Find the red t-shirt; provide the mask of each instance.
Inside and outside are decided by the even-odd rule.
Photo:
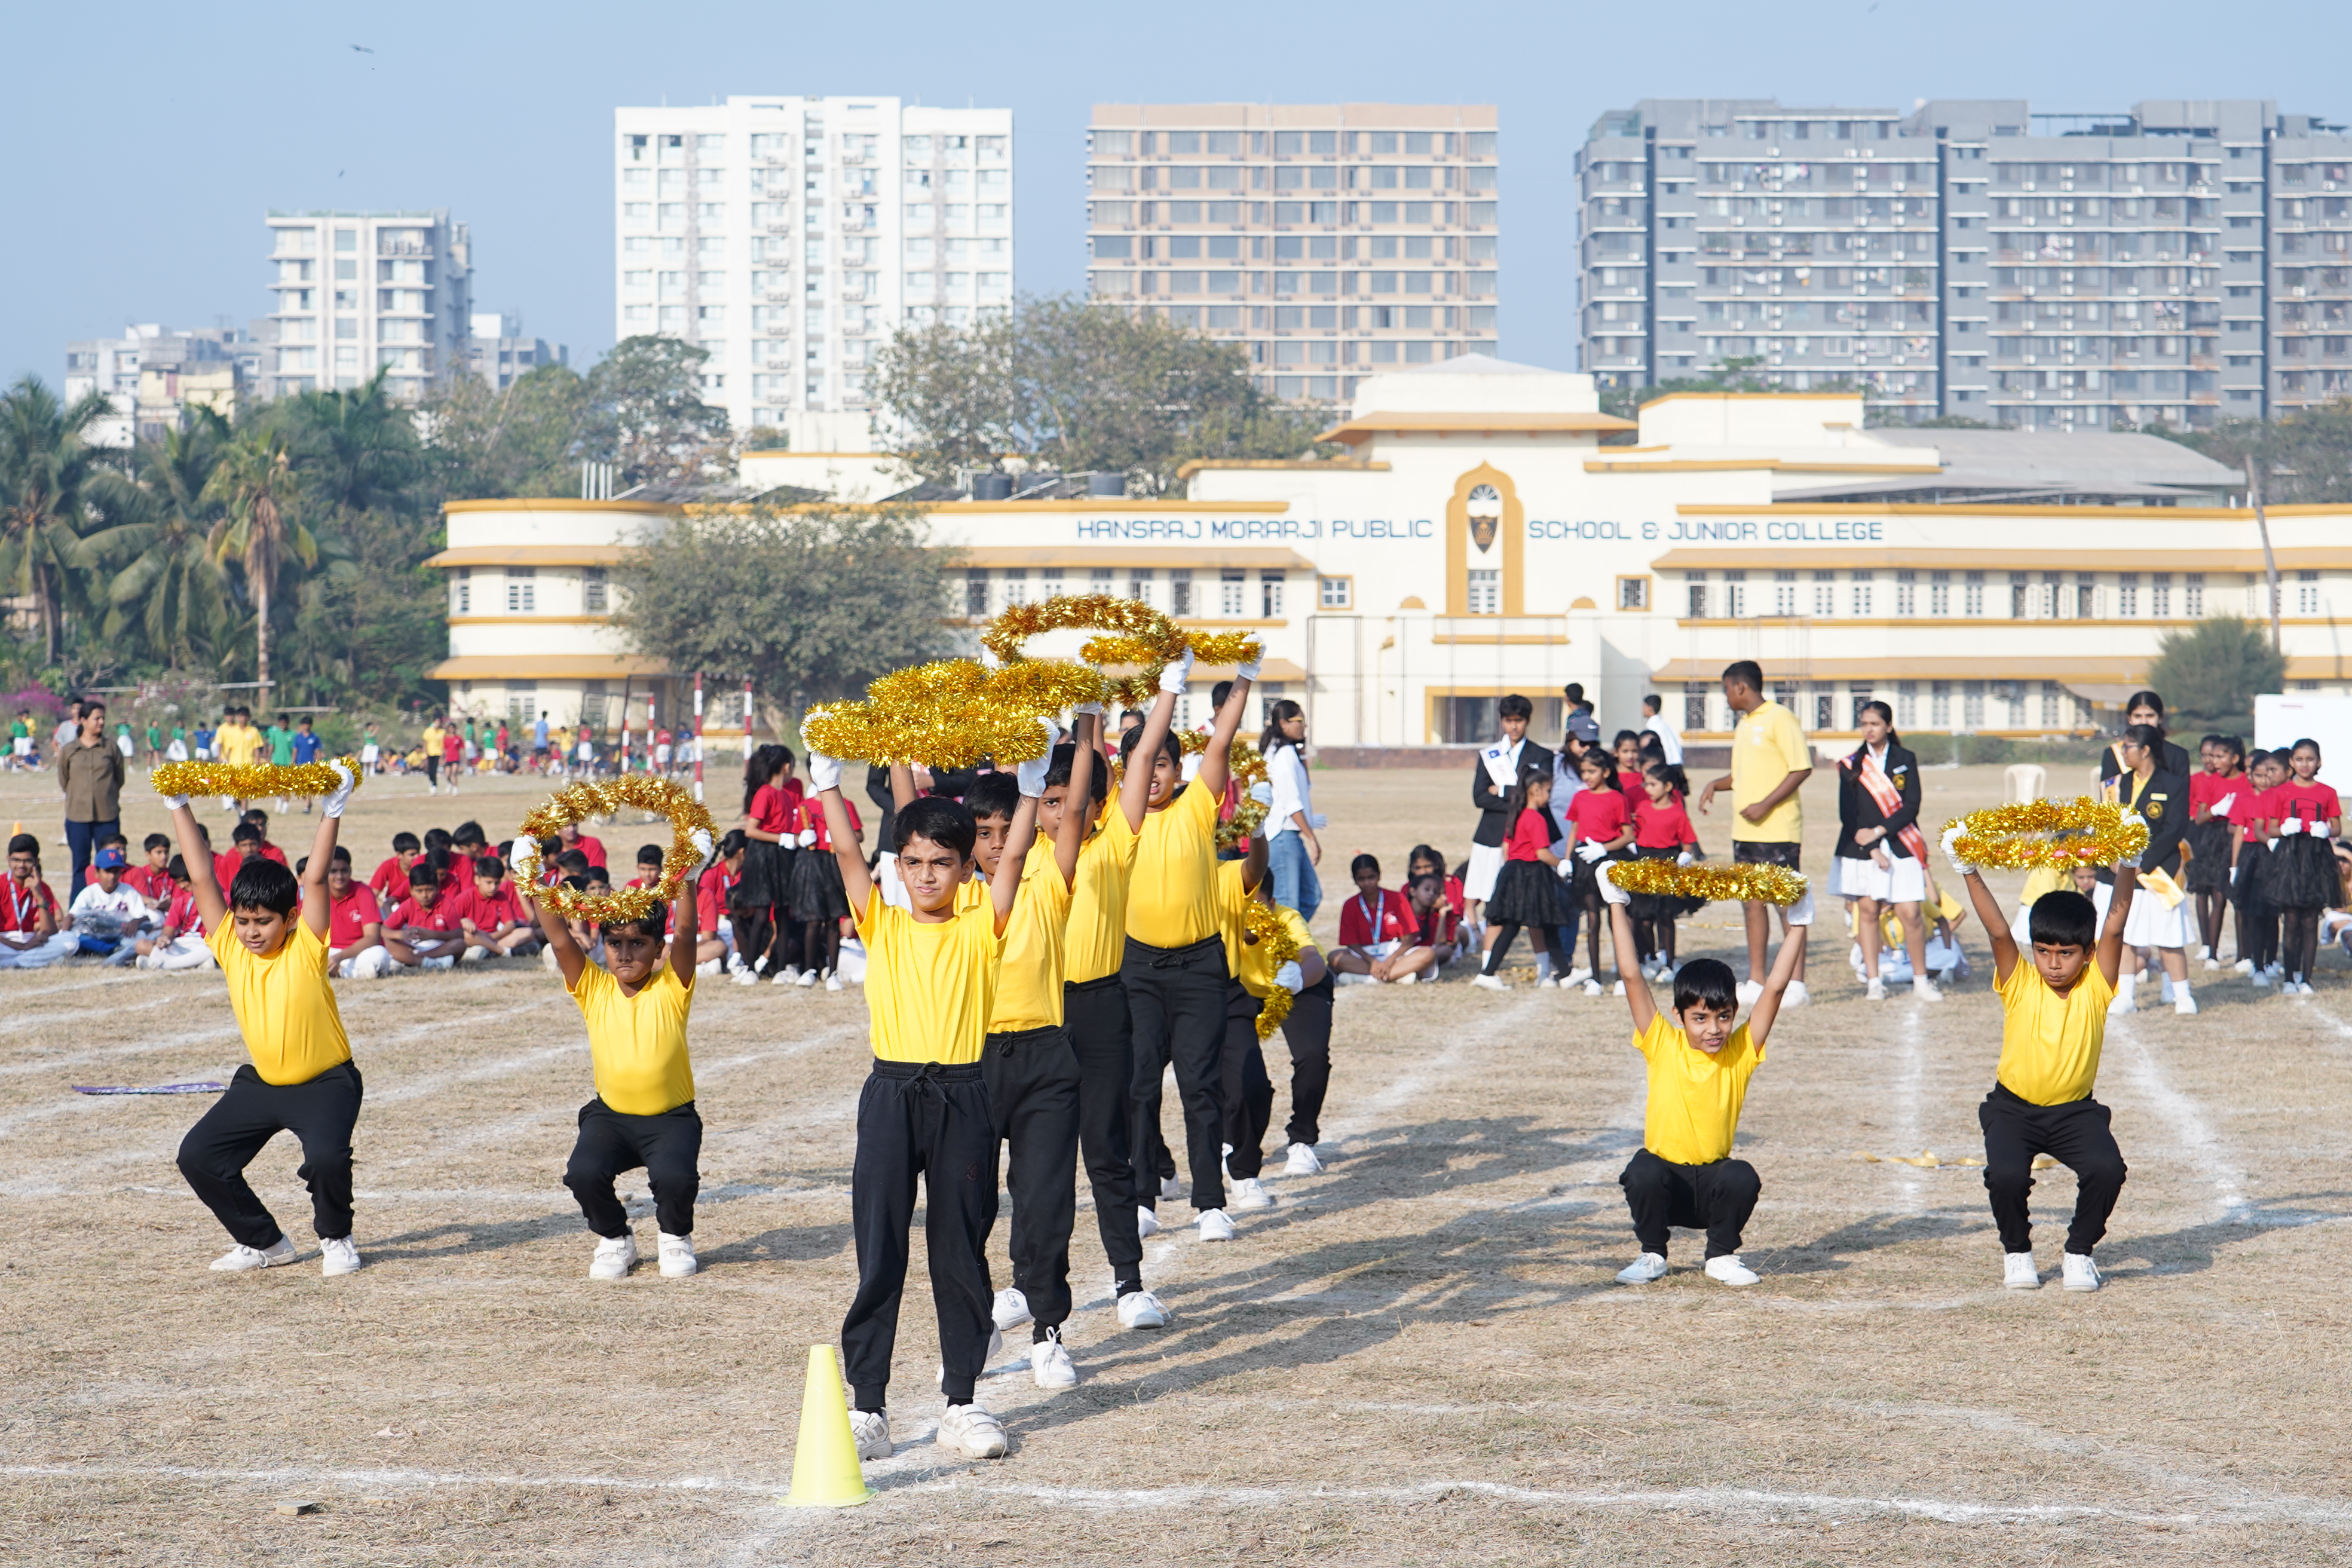
[[[387,928],[396,930],[420,929],[443,933],[456,932],[461,929],[455,910],[456,899],[439,896],[429,910],[421,907],[413,896],[398,905],[384,922]]]
[[[216,884],[224,901],[228,898],[236,875],[245,863],[246,857],[240,850],[234,850],[215,857],[215,868]]]
[[[1340,945],[1362,947],[1391,941],[1412,941],[1420,926],[1412,910],[1409,898],[1404,892],[1381,889],[1368,899],[1360,893],[1349,899],[1342,906],[1339,925]]]
[[[478,931],[496,931],[503,925],[529,923],[530,920],[510,883],[502,881],[496,893],[486,899],[476,886],[468,886],[464,891],[443,902],[456,921],[470,921]]]
[[[804,830],[814,831],[815,837],[813,848],[823,853],[831,853],[830,837],[822,802],[814,798],[804,801],[801,809],[801,819]],[[845,800],[844,805],[853,828],[862,832],[862,824],[854,804]]]
[[[1625,829],[1630,818],[1626,796],[1617,791],[1587,789],[1580,792],[1570,801],[1564,815],[1574,826],[1574,838],[1577,843],[1612,840]]]
[[[1633,817],[1635,829],[1634,846],[1643,848],[1666,848],[1696,844],[1697,838],[1686,811],[1680,802],[1670,795],[1662,805],[1644,797],[1634,808]]]
[[[58,906],[55,896],[44,880],[37,881],[31,889],[26,889],[12,877],[5,879],[5,889],[0,889],[0,932],[28,933],[38,931],[40,911],[46,909],[53,921],[58,917]]]
[[[1551,841],[1550,825],[1544,813],[1531,808],[1525,808],[1515,825],[1507,845],[1507,861],[1539,861],[1542,851],[1548,849]]]
[[[363,939],[363,925],[381,922],[381,908],[373,891],[364,886],[355,884],[344,898],[331,901],[329,947],[337,950],[353,945]]]
[[[762,832],[782,837],[798,831],[802,803],[801,787],[795,779],[781,789],[773,784],[761,785],[753,795],[746,812],[752,825]]]
[[[1438,946],[1451,943],[1455,939],[1460,918],[1454,910],[1441,902],[1433,906],[1425,914],[1409,910],[1409,917],[1417,922],[1418,928],[1410,940],[1410,946]]]
[[[2338,797],[2332,786],[2316,781],[2307,784],[2290,780],[2270,794],[2268,816],[2276,822],[2297,816],[2306,823],[2322,825],[2342,814]]]
[[[1621,769],[1617,770],[1618,792],[1629,801],[1638,801],[1646,797],[1643,786],[1643,775],[1638,772]]]
[[[727,895],[737,879],[723,864],[711,867],[702,874],[697,885],[697,900],[700,932],[707,936],[716,930],[719,921],[727,914]]]
[[[601,841],[583,833],[572,842],[562,843],[558,853],[576,848],[586,857],[592,866],[599,868],[607,868],[605,849]]]
[[[2268,823],[2283,815],[2276,803],[2282,785],[2242,796],[2231,814],[2232,822],[2245,824],[2242,839],[2247,843],[2258,842],[2266,836]]]
[[[205,935],[204,923],[192,891],[181,889],[174,883],[172,899],[165,915],[165,925],[168,930],[179,934]]]
[[[445,731],[442,745],[443,761],[446,763],[455,763],[462,761],[464,740],[460,731],[453,727]]]
[[[370,878],[367,886],[383,901],[396,901],[404,896],[408,884],[408,869],[395,854],[383,861]]]
[[[290,864],[283,850],[271,842],[264,840],[260,847],[260,852],[263,858],[282,866],[287,866],[290,870]]]
[[[164,869],[146,865],[129,868],[121,879],[152,902],[160,904],[168,901],[176,889]]]

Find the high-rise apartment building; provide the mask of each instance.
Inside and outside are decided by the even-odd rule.
[[[551,364],[568,364],[568,347],[524,335],[520,310],[474,311],[469,324],[468,369],[493,389],[503,390],[538,367]]]
[[[1496,353],[1498,211],[1496,109],[1492,105],[1096,105],[1087,143],[1089,292],[1095,299],[1153,313],[1244,347],[1260,386],[1279,397],[1336,400],[1352,395],[1357,378],[1395,364],[1430,363],[1470,353]]]
[[[357,387],[385,370],[393,396],[414,403],[431,384],[467,373],[471,308],[468,226],[451,220],[446,209],[392,212],[268,212],[276,306],[271,318],[275,343],[264,359],[262,391],[272,398],[308,390]]]
[[[1608,385],[1642,385],[1745,363],[1769,383],[1793,390],[1863,384],[1879,407],[1916,416],[1960,416],[2031,429],[2101,429],[2123,423],[2202,426],[2224,418],[2265,416],[2352,390],[2352,143],[2342,129],[2260,100],[2143,101],[2121,115],[2034,114],[2024,100],[1927,100],[1907,115],[1887,109],[1785,108],[1771,100],[1646,100],[1601,117],[1579,157],[1582,364]]]
[[[898,98],[740,96],[706,107],[624,108],[615,110],[616,334],[660,334],[708,349],[705,400],[728,411],[735,429],[785,426],[794,411],[839,412],[869,408],[869,368],[894,329],[936,320],[957,324],[1010,302],[1013,275],[1012,111],[903,106]]]
[[[114,413],[92,427],[92,445],[128,448],[135,440],[160,441],[187,422],[189,408],[208,407],[230,418],[261,384],[260,367],[267,351],[255,333],[230,328],[173,330],[156,322],[126,326],[121,337],[71,341],[67,345],[64,395],[69,404],[94,391],[107,395]]]

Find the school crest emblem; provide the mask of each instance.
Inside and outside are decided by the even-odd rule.
[[[1503,501],[1499,492],[1493,485],[1480,484],[1472,489],[1466,500],[1465,510],[1469,537],[1479,552],[1484,554],[1491,550],[1502,522]]]
[[[2161,820],[2165,810],[2164,801],[2160,798],[2147,800],[2140,808],[2143,815],[2152,822]]]

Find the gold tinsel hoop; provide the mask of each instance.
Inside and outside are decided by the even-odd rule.
[[[331,794],[342,783],[332,764],[323,762],[283,766],[238,764],[207,762],[166,763],[153,769],[150,779],[159,795],[217,796],[237,800],[252,800],[274,795],[312,797]],[[357,758],[348,756],[337,759],[349,772],[356,788],[364,776]]]
[[[1255,943],[1265,947],[1275,970],[1298,958],[1299,946],[1274,910],[1254,892],[1244,902],[1244,929]],[[1263,1002],[1255,1025],[1257,1038],[1266,1040],[1280,1026],[1291,1007],[1292,993],[1278,984]]]
[[[1007,766],[1040,755],[1046,741],[1039,719],[1096,698],[1101,684],[1092,669],[1065,661],[1025,661],[991,672],[973,660],[953,659],[910,667],[872,681],[864,700],[821,705],[810,710],[801,731],[805,744],[822,754],[888,765],[911,763],[941,769],[968,767],[986,758]]]
[[[1952,848],[1961,860],[1982,868],[2011,870],[2047,867],[2064,869],[2079,865],[2109,866],[2140,853],[2148,842],[2146,826],[2126,823],[2125,806],[2083,795],[2068,802],[2047,799],[1985,809],[1965,815],[1951,824],[1963,829]]]
[[[1620,889],[1633,894],[1695,899],[1711,901],[1765,902],[1786,908],[1801,899],[1809,881],[1802,874],[1784,867],[1759,863],[1681,866],[1666,859],[1634,859],[1612,863],[1612,879]]]
[[[640,775],[625,775],[605,781],[575,783],[558,792],[523,819],[517,840],[515,871],[518,881],[536,898],[549,903],[569,918],[596,923],[638,921],[675,897],[680,885],[699,868],[704,855],[690,839],[693,831],[713,832],[710,813],[688,791],[668,781]],[[608,895],[589,895],[562,887],[537,888],[542,871],[540,840],[556,836],[563,826],[599,816],[614,816],[625,805],[668,817],[674,832],[658,882],[653,887],[618,889]]]
[[[1004,663],[1006,674],[1024,662],[1021,648],[1032,637],[1055,629],[1085,629],[1101,633],[1084,643],[1080,657],[1093,666],[1135,666],[1133,674],[1105,678],[1100,700],[1116,707],[1146,708],[1156,692],[1161,669],[1189,649],[1201,664],[1241,664],[1261,657],[1263,645],[1244,633],[1183,632],[1171,617],[1139,600],[1108,595],[1056,595],[1034,603],[1008,605],[982,633],[982,645]]]

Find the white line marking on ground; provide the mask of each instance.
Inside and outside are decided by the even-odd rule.
[[[1909,1155],[1925,1146],[1921,1127],[1921,1105],[1925,1062],[1920,1014],[1925,1003],[1904,1007],[1897,1037],[1898,1048],[1894,1094],[1895,1152]],[[1924,1184],[1916,1168],[1906,1166],[1896,1184],[1904,1211],[1916,1215],[1923,1209]]]
[[[2227,1157],[2218,1135],[2208,1126],[2194,1100],[2172,1087],[2146,1041],[2126,1015],[2109,1020],[2106,1036],[2109,1047],[2123,1045],[2123,1064],[2133,1089],[2171,1128],[2175,1137],[2217,1193],[2220,1218],[2243,1223],[2250,1215],[2246,1175]]]

